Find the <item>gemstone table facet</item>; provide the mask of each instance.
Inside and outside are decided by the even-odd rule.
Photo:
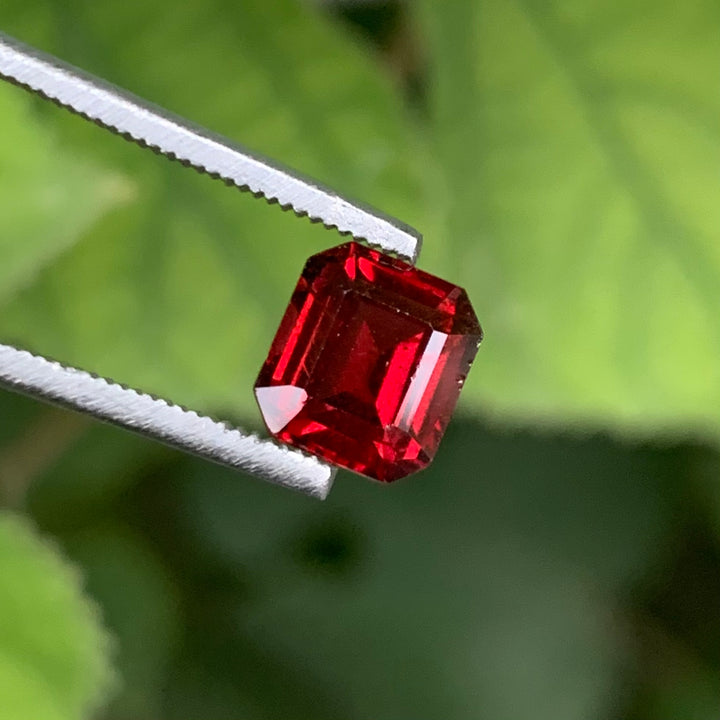
[[[255,385],[255,394],[268,430],[279,440],[322,457],[332,463],[384,482],[391,482],[428,466],[437,449],[483,335],[465,290],[392,257],[352,241],[309,258]]]

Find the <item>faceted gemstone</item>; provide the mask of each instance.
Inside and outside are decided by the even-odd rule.
[[[451,416],[483,333],[464,290],[399,260],[352,241],[309,258],[254,387],[257,401],[269,431],[282,441],[319,456],[335,464],[387,483],[424,468],[432,459]]]

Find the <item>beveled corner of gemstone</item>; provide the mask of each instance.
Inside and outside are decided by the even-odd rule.
[[[433,459],[453,411],[483,333],[464,289],[356,242],[349,242],[311,257],[306,264],[255,385],[256,398],[268,430],[279,440],[314,454],[330,462],[383,482],[391,482],[425,468]]]

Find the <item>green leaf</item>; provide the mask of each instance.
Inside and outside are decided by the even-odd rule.
[[[25,520],[4,511],[0,516],[0,674],[0,714],[7,719],[44,718],[51,720],[77,720],[91,716],[108,693],[111,677],[108,639],[100,623],[97,610],[83,594],[77,574],[52,546],[36,536]]]
[[[425,2],[420,16],[432,73],[430,100],[432,137],[442,175],[436,195],[444,216],[444,235],[426,243],[450,243],[444,270],[468,287],[487,335],[467,393],[487,411],[512,418],[601,423],[631,429],[697,430],[717,435],[720,400],[720,217],[718,159],[720,152],[720,96],[717,83],[720,49],[716,36],[720,7],[710,0],[691,3],[633,1],[545,2],[538,0],[467,0],[451,3]]]
[[[50,116],[67,142],[112,161],[138,185],[135,201],[96,226],[81,245],[63,257],[43,279],[2,312],[0,331],[42,352],[195,407],[256,416],[251,386],[306,256],[343,240],[336,234],[144,152],[58,111]],[[295,2],[245,3],[193,0],[169,7],[165,0],[144,2],[140,24],[133,3],[108,3],[74,2],[72,12],[54,8],[73,33],[58,35],[54,44],[23,16],[24,8],[0,10],[3,27],[60,55],[216,130],[408,220],[415,220],[421,192],[417,145],[394,89],[362,48],[315,12]]]
[[[18,89],[2,84],[0,88],[0,200],[2,208],[0,215],[0,305],[19,290],[38,278],[38,274],[81,237],[84,232],[111,207],[130,195],[132,188],[120,175],[104,171],[95,163],[86,162],[58,143],[55,133],[35,115],[28,96]]]
[[[691,4],[632,2],[553,3],[464,0],[449,5],[426,2],[418,12],[431,75],[428,126],[417,134],[394,88],[358,42],[302,4],[289,0],[273,3],[186,2],[168,9],[167,0],[144,2],[140,24],[135,3],[97,4],[79,0],[67,6],[43,0],[29,10],[18,0],[9,0],[0,11],[3,27],[70,60],[417,225],[428,235],[422,265],[468,287],[486,331],[486,341],[467,386],[465,404],[505,418],[604,425],[631,430],[718,432],[720,321],[720,226],[717,203],[720,105],[714,74],[720,54],[713,32],[720,10],[709,0]],[[3,309],[0,332],[48,354],[203,409],[255,416],[250,388],[304,257],[337,241],[336,236],[121,143],[78,119],[52,110],[45,118],[62,140],[90,156],[101,156],[138,185],[134,201],[99,224],[25,293]]]

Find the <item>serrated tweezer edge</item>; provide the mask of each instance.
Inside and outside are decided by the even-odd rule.
[[[0,32],[0,77],[50,100],[115,133],[167,156],[292,211],[415,263],[420,250],[421,234],[396,220],[344,198],[320,184],[299,175],[106,82],[8,36]],[[176,406],[171,403],[7,345],[0,345],[0,386],[84,412],[216,462],[256,475],[273,483],[301,491],[317,498],[327,497],[336,470],[317,459]]]
[[[226,466],[252,474],[274,483],[300,491],[323,500],[331,489],[335,470],[317,459],[258,437],[165,401],[87,373],[10,346],[0,344],[0,386],[85,413]]]
[[[344,198],[321,184],[303,177],[224,138],[187,121],[126,91],[0,33],[0,77],[35,92],[123,137],[265,199],[338,231],[364,241],[415,263],[421,244],[421,234],[399,221]]]

